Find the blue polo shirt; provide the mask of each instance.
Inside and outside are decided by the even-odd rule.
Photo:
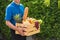
[[[24,6],[21,4],[19,5],[14,2],[11,3],[7,6],[6,11],[5,20],[6,20],[10,21],[14,26],[16,22],[14,19],[14,17],[16,14],[20,14],[21,19],[22,18],[24,13]]]

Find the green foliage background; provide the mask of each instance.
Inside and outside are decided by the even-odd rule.
[[[44,3],[44,0],[21,0],[21,3],[24,4],[25,8],[27,5],[29,8],[29,12],[28,16],[31,17],[38,19],[42,19],[43,21],[42,25],[41,26],[41,32],[40,33],[36,35],[37,40],[60,40],[60,9],[58,9],[58,0],[50,0],[50,5],[49,4],[46,5]],[[3,35],[4,33],[4,37],[5,36],[7,40],[10,40],[10,33],[9,29],[5,24],[5,19],[4,21],[5,14],[5,10],[6,6],[13,0],[1,0],[0,3],[0,26],[1,34]],[[48,7],[47,5],[48,5],[49,5]]]

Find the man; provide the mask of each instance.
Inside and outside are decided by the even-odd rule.
[[[6,15],[5,16],[6,24],[11,30],[11,36],[12,40],[26,40],[26,38],[23,33],[23,29],[19,28],[18,29],[15,25],[16,21],[15,22],[14,17],[16,14],[20,14],[21,19],[23,16],[24,11],[24,7],[20,2],[20,0],[13,0],[13,2],[8,5],[6,9]],[[15,34],[15,31],[17,31],[21,34],[19,35]],[[25,26],[22,24],[21,22],[21,26]]]

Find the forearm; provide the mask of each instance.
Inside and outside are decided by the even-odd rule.
[[[10,21],[6,21],[6,25],[10,28],[17,31],[19,29],[17,27],[13,25]]]

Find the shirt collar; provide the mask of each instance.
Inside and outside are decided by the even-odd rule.
[[[19,6],[21,5],[19,4],[18,4],[13,1],[12,3],[13,5],[18,7]]]

